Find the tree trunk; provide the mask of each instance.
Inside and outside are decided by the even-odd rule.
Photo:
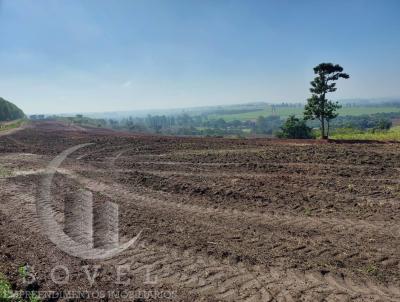
[[[322,139],[326,139],[328,138],[325,132],[325,109],[326,97],[326,93],[323,93],[322,98],[322,129]],[[327,84],[325,79],[325,85]]]
[[[325,120],[323,117],[321,120],[321,135],[322,139],[327,139],[327,137],[325,133]]]
[[[330,131],[330,120],[327,120],[327,137],[325,138],[329,139]]]

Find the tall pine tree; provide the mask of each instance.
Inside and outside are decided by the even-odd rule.
[[[350,77],[347,73],[343,73],[343,69],[340,65],[329,63],[322,63],[314,68],[314,73],[317,75],[311,83],[310,91],[312,95],[307,101],[305,108],[304,116],[306,120],[317,119],[321,122],[321,135],[323,139],[327,139],[329,136],[329,130],[330,121],[338,116],[337,110],[341,108],[338,102],[334,102],[327,99],[326,94],[337,90],[336,85],[336,81],[340,78],[347,79]]]

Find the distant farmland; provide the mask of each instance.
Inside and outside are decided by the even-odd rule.
[[[283,118],[285,118],[291,115],[302,115],[303,111],[303,107],[292,106],[288,107],[275,107],[275,111],[274,113],[271,106],[267,106],[265,109],[261,110],[242,113],[232,114],[210,114],[209,118],[213,119],[217,119],[221,118],[227,121],[239,120],[243,121],[248,120],[254,120],[261,116],[265,116],[277,115]],[[374,106],[376,107],[368,106],[364,107],[360,106],[358,107],[344,107],[339,110],[340,115],[356,116],[361,115],[368,114],[383,113],[400,112],[400,107],[394,107]]]

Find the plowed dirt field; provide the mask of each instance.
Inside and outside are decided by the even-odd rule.
[[[38,290],[65,293],[69,291],[141,291],[165,293],[141,298],[102,296],[103,301],[393,301],[400,301],[400,143],[349,143],[281,140],[168,137],[129,134],[96,129],[86,129],[53,122],[32,123],[19,131],[0,137],[0,270],[11,282],[15,290],[23,288],[19,268],[27,264],[36,274]],[[94,202],[110,201],[119,205],[119,233],[121,242],[134,237],[141,231],[139,242],[117,256],[102,260],[86,260],[68,255],[51,242],[44,233],[36,211],[36,202],[46,167],[53,158],[70,147],[86,143],[93,143],[71,154],[61,165],[52,184],[52,195],[60,223],[64,220],[63,205],[71,194],[79,188],[92,192]],[[56,284],[51,277],[54,267],[67,267],[70,279],[64,284]],[[82,267],[89,267],[90,273],[99,267],[97,280],[91,285]],[[126,269],[125,284],[115,284],[120,266]],[[51,301],[75,301],[62,296]],[[92,296],[87,301],[97,300]]]

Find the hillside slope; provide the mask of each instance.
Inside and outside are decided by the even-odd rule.
[[[25,115],[23,111],[15,105],[12,103],[0,97],[0,122],[5,121],[15,120],[18,119],[25,117]]]

